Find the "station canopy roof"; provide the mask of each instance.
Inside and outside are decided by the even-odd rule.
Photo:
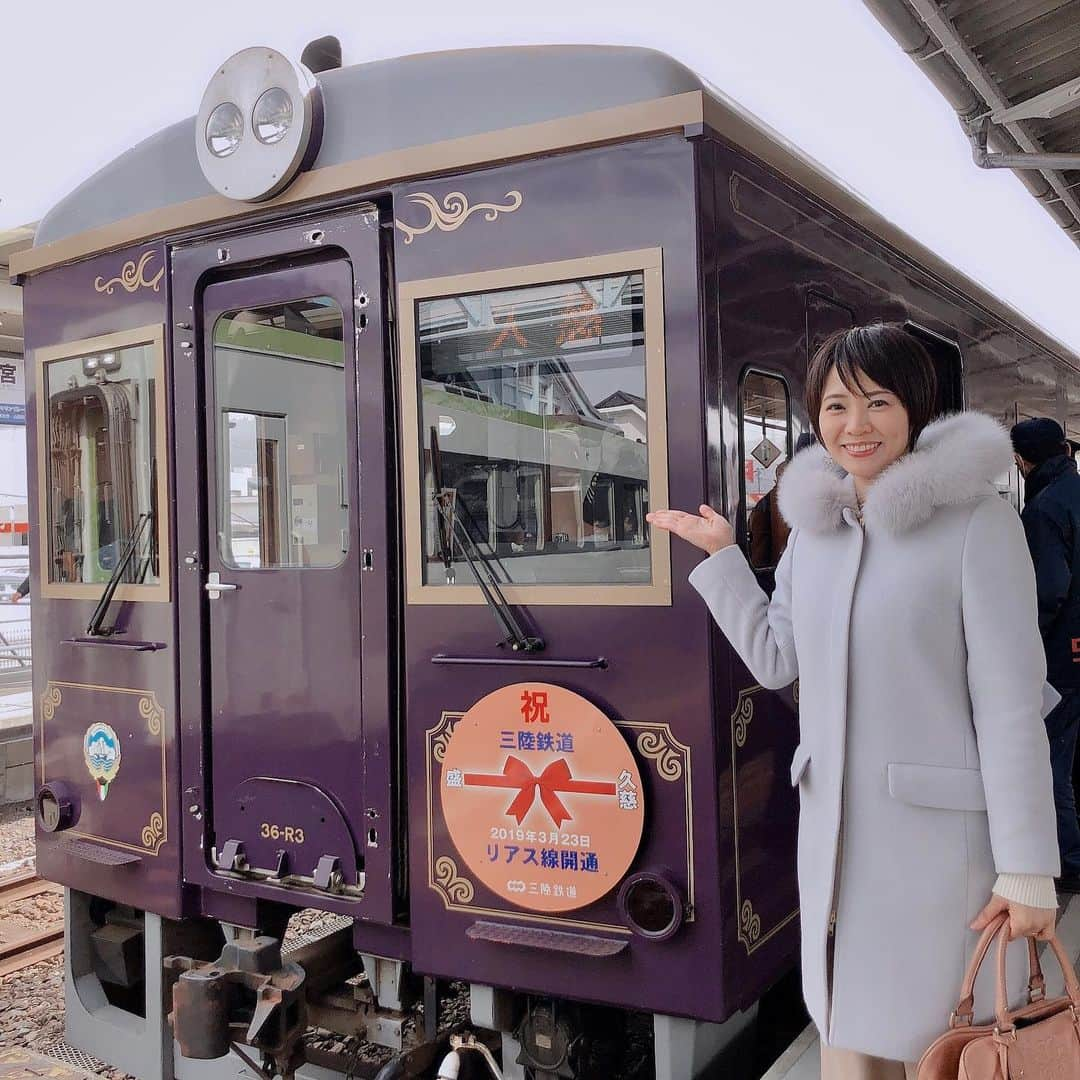
[[[6,284],[6,269],[11,255],[31,248],[34,232],[33,226],[7,230],[0,229],[0,355],[21,355],[23,351],[23,324],[21,290],[15,286]]]
[[[955,108],[972,143],[976,163],[987,168],[1014,168],[1025,185],[1080,247],[1080,0],[864,0],[866,5]]]

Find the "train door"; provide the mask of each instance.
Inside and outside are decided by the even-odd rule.
[[[358,886],[359,850],[350,823],[363,819],[363,720],[361,704],[361,553],[355,540],[358,506],[354,335],[352,325],[352,278],[348,261],[339,260],[211,284],[203,294],[206,496],[208,535],[205,588],[210,664],[213,819],[219,866],[301,883],[328,877],[331,865],[343,884]]]

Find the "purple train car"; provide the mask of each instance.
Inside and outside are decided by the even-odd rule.
[[[25,299],[33,567],[37,841],[40,873],[66,886],[68,1041],[141,1078],[215,1080],[244,1073],[372,1076],[376,1068],[339,1049],[350,1034],[384,1047],[380,1076],[433,1076],[451,1047],[437,1017],[451,980],[468,1000],[469,1031],[454,1032],[463,1075],[550,1078],[702,1076],[795,963],[799,929],[793,853],[797,801],[790,782],[799,692],[765,692],[727,647],[685,581],[697,556],[646,527],[649,506],[714,504],[735,517],[748,551],[758,505],[808,424],[801,400],[807,357],[831,330],[876,318],[901,321],[928,346],[941,372],[941,409],[975,406],[1001,418],[1053,414],[1076,436],[1079,358],[874,213],[840,184],[677,62],[644,48],[494,48],[341,67],[322,47],[298,64],[265,47],[242,51],[215,71],[197,114],[141,142],[82,184],[42,220],[34,248],[12,261]],[[1002,494],[1020,500],[1017,476],[1001,477]],[[775,551],[756,567],[768,589]]]

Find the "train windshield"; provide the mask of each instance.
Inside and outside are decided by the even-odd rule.
[[[138,546],[119,577],[122,582],[151,585],[158,582],[158,528],[137,528],[148,518],[152,523],[157,500],[156,367],[152,345],[139,345],[83,356],[68,357],[44,363],[44,389],[47,396],[48,510],[48,580],[52,582],[107,583],[138,532]]]
[[[475,583],[460,550],[451,552],[457,573],[447,575],[434,498],[431,432],[437,433],[443,487],[455,490],[455,510],[468,534],[507,582],[526,584],[650,583],[651,564],[645,514],[649,509],[644,274],[636,272],[420,301],[417,310],[425,484],[424,583],[435,585]]]

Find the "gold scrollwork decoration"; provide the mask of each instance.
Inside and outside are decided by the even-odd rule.
[[[433,758],[441,764],[444,760],[446,751],[456,723],[465,714],[456,712],[443,712],[438,725],[428,733],[431,741],[431,751]]]
[[[732,722],[734,726],[734,734],[736,745],[741,748],[745,745],[749,727],[754,715],[754,708],[753,695],[762,689],[757,685],[741,690],[735,711],[732,716]]]
[[[164,821],[162,815],[155,811],[151,815],[148,825],[142,829],[141,838],[144,847],[151,850],[156,854],[164,840]]]
[[[655,762],[660,777],[669,782],[677,782],[683,777],[683,762],[688,748],[677,742],[665,726],[663,730],[647,730],[640,733],[637,740],[637,750],[645,757]]]
[[[146,276],[146,267],[158,254],[156,250],[150,250],[142,254],[138,261],[132,260],[125,262],[119,275],[106,281],[100,275],[95,279],[94,286],[96,292],[112,295],[116,285],[120,285],[127,293],[134,293],[140,288],[149,288],[159,293],[161,281],[165,273],[165,266],[150,278]]]
[[[414,227],[396,219],[395,224],[405,235],[405,245],[411,244],[415,237],[426,234],[436,227],[443,232],[455,231],[474,213],[483,212],[485,220],[494,222],[501,213],[513,213],[523,204],[523,197],[520,191],[512,190],[506,193],[507,205],[499,205],[492,203],[479,203],[470,207],[467,197],[461,192],[452,192],[444,196],[441,207],[435,197],[425,192],[417,192],[408,196],[407,201],[424,207],[431,217],[426,225]]]
[[[56,710],[62,702],[62,694],[59,688],[55,686],[49,686],[47,690],[42,694],[40,704],[43,719],[50,722],[53,718]]]
[[[460,875],[455,861],[450,856],[442,856],[436,860],[434,868],[436,887],[443,897],[446,904],[468,904],[472,902],[475,894],[474,886],[470,880]]]
[[[164,711],[151,694],[140,698],[138,707],[140,715],[147,723],[150,734],[156,737],[161,734]]]
[[[755,913],[750,900],[744,900],[740,910],[740,929],[739,938],[746,945],[753,945],[761,935],[761,920],[759,915]]]

